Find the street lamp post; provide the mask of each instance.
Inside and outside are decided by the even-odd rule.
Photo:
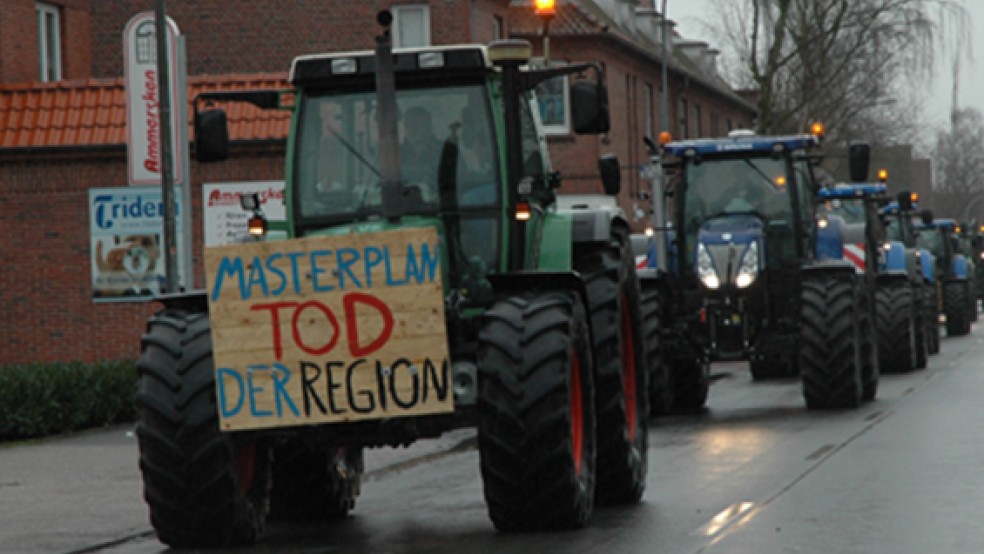
[[[668,69],[667,69],[669,53],[668,48],[668,20],[666,15],[667,11],[667,0],[662,0],[661,19],[661,37],[662,47],[661,74],[662,92],[660,100],[660,109],[661,131],[668,131]]]

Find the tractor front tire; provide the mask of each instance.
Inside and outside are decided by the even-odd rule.
[[[149,505],[151,522],[160,541],[174,548],[220,547],[254,542],[264,527],[270,494],[270,449],[260,441],[239,441],[234,435],[221,432],[219,425],[209,319],[207,314],[165,310],[149,320],[147,332],[142,339],[142,353],[138,361],[137,422],[136,426],[145,499]]]
[[[274,447],[273,456],[270,520],[293,520],[320,521],[344,518],[355,505],[355,500],[359,493],[364,466],[363,452],[361,448],[338,448],[316,449],[299,439],[289,439]]]
[[[883,284],[876,293],[876,329],[878,336],[878,354],[882,373],[903,373],[912,371],[917,365],[917,345],[915,308],[912,290],[907,283],[896,282]]]
[[[950,281],[945,283],[943,292],[944,310],[946,317],[946,330],[947,336],[963,336],[969,334],[971,326],[967,306],[968,302],[967,297],[967,290],[966,281]]]
[[[478,433],[480,466],[490,519],[498,530],[512,532],[578,528],[584,526],[593,510],[595,491],[596,429],[593,372],[589,326],[583,305],[577,295],[564,292],[534,292],[500,299],[486,312],[480,332],[477,363],[479,371],[479,402]]]
[[[801,315],[801,334],[799,360],[804,396],[808,409],[853,409],[860,405],[862,394],[862,383],[860,367],[860,351],[856,295],[852,278],[837,274],[820,274],[806,277],[802,284]]]
[[[670,413],[673,408],[673,386],[669,370],[663,359],[660,340],[661,316],[661,297],[659,291],[654,289],[649,290],[643,289],[641,298],[643,325],[647,351],[646,359],[649,372],[649,398],[650,414],[656,416]]]

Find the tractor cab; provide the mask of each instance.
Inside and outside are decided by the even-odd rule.
[[[819,138],[813,135],[778,137],[761,137],[733,132],[729,138],[671,142],[664,146],[664,165],[678,171],[673,191],[675,216],[683,243],[678,253],[682,277],[696,277],[707,291],[743,289],[751,286],[763,268],[799,263],[809,249],[812,235],[815,184],[810,166],[809,150],[819,145]]]

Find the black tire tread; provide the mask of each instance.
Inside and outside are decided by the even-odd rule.
[[[160,540],[173,547],[213,547],[252,543],[263,529],[268,508],[269,488],[269,449],[256,445],[256,469],[249,492],[241,490],[234,458],[235,446],[230,436],[219,431],[209,319],[206,314],[167,310],[150,319],[142,344],[142,353],[138,361],[137,423],[136,427],[145,499],[149,505],[151,522]]]
[[[855,291],[851,281],[838,275],[816,275],[805,278],[802,284],[801,319],[801,334],[799,360],[804,396],[808,409],[852,409],[860,406],[862,385],[861,381]]]
[[[592,512],[594,501],[595,426],[591,358],[588,327],[583,307],[577,299],[566,293],[532,293],[498,300],[488,311],[479,334],[479,408],[478,429],[480,464],[486,501],[493,524],[501,531],[532,531],[576,528],[584,525]],[[582,475],[575,473],[570,426],[570,354],[573,350],[582,362],[580,366],[585,429]]]

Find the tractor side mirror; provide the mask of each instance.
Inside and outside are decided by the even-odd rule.
[[[913,210],[912,194],[908,191],[903,191],[897,194],[897,198],[900,211],[907,212]]]
[[[598,166],[605,194],[611,196],[617,196],[620,191],[620,186],[621,176],[618,158],[613,154],[608,154],[599,158]]]
[[[218,109],[209,109],[202,111],[195,111],[194,118],[195,146],[195,156],[196,160],[203,163],[221,161],[228,159],[229,142],[227,118],[225,111]]]
[[[608,132],[610,128],[610,120],[607,89],[601,81],[579,81],[570,86],[571,105],[573,126],[576,134],[603,134]]]
[[[849,171],[851,182],[863,182],[867,180],[870,162],[870,147],[869,143],[857,142],[849,144],[848,148],[849,162]]]
[[[931,209],[927,209],[920,212],[920,216],[922,223],[928,226],[933,224],[934,215]]]

